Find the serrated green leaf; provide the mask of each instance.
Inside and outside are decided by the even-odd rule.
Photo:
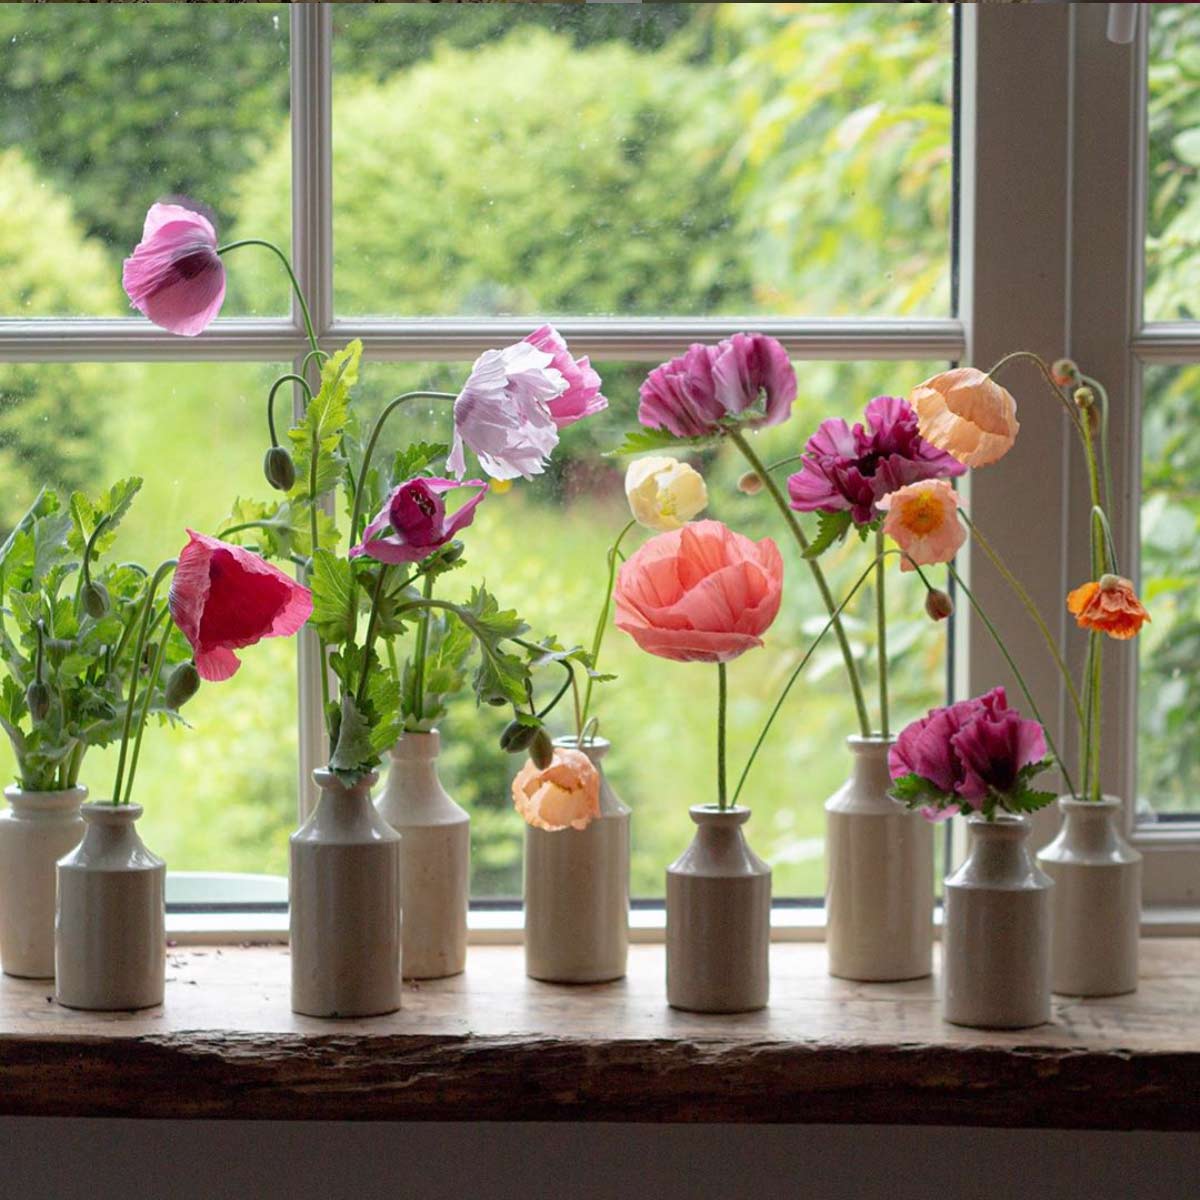
[[[120,523],[129,510],[143,483],[142,478],[134,476],[116,482],[93,503],[81,492],[73,493],[69,505],[72,527],[68,540],[69,548],[76,554],[82,556],[88,539],[102,519],[108,517],[108,523],[94,544],[94,555],[99,555],[111,547]]]
[[[36,522],[57,512],[59,508],[58,496],[52,491],[43,487],[0,547],[0,593],[9,589],[19,589],[25,587],[33,573],[35,557],[33,529]]]
[[[910,773],[893,780],[890,790],[890,795],[910,809],[927,806],[942,807],[949,803],[957,803],[956,798],[940,790],[930,781],[915,773]]]
[[[357,381],[362,349],[361,341],[356,340],[323,363],[321,388],[309,403],[301,422],[288,431],[296,473],[296,484],[289,495],[293,499],[315,499],[331,491],[339,482],[345,461],[338,449],[349,419],[350,389]],[[314,454],[316,467],[314,487],[313,474]]]
[[[813,560],[817,558],[837,542],[843,541],[852,523],[851,513],[847,510],[831,512],[820,511],[818,522],[818,532],[803,555],[805,559]]]
[[[33,587],[42,584],[60,563],[67,550],[67,540],[72,527],[72,519],[68,513],[57,512],[35,521],[32,530],[34,542],[34,562],[29,582]]]
[[[449,446],[443,443],[432,443],[422,441],[412,444],[396,453],[392,466],[390,487],[394,487],[418,475],[428,474],[433,464],[445,458],[449,452]]]
[[[670,448],[681,449],[700,449],[713,445],[718,439],[717,435],[689,438],[680,438],[663,429],[640,428],[626,433],[624,441],[614,450],[608,453],[612,456],[623,456]]]
[[[377,755],[372,745],[370,724],[351,694],[344,694],[341,701],[337,735],[329,763],[330,769],[339,775],[356,776],[368,771],[373,760]]]
[[[496,599],[481,586],[473,589],[468,605],[456,607],[456,611],[473,634],[480,648],[481,660],[473,679],[473,685],[479,702],[493,705],[507,703],[518,705],[525,703],[527,696],[528,669],[522,659],[504,650],[501,645],[502,640],[518,637],[528,628],[514,610],[501,610]]]
[[[357,626],[353,602],[353,579],[350,564],[327,550],[318,549],[313,559],[313,570],[309,585],[312,593],[313,609],[310,622],[322,639],[328,643],[335,644],[350,642]]]

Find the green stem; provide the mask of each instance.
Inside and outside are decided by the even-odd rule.
[[[120,803],[127,754],[139,679],[141,662],[150,625],[154,599],[158,587],[165,575],[176,567],[178,560],[170,559],[161,564],[150,579],[143,604],[139,632],[135,650],[128,697],[120,747],[116,776],[112,794],[112,803]]]
[[[1097,643],[1093,669],[1094,675],[1092,688],[1093,702],[1091,747],[1093,759],[1091,773],[1092,792],[1090,797],[1098,802],[1101,798],[1102,790],[1101,769],[1100,738],[1102,717],[1102,681],[1104,646],[1103,635],[1092,632],[1091,636]]]
[[[425,661],[427,653],[431,613],[430,608],[424,608],[419,619],[413,666],[412,711],[419,722],[423,717],[424,694]],[[427,603],[432,599],[433,575],[426,574],[423,582],[422,593],[423,598]]]
[[[718,661],[718,730],[717,753],[718,785],[718,807],[722,812],[728,807],[727,794],[726,759],[727,691],[727,667],[725,661]]]
[[[1086,720],[1082,743],[1080,747],[1080,768],[1083,779],[1083,796],[1090,796],[1092,785],[1092,758],[1093,722],[1095,713],[1094,698],[1095,675],[1094,666],[1098,648],[1098,635],[1092,631],[1088,636],[1086,661],[1084,671],[1084,700],[1086,711]]]
[[[390,570],[390,564],[381,564],[373,596],[364,643],[364,654],[362,671],[356,694],[356,702],[361,705],[365,697],[369,675],[370,657],[375,639],[379,608],[388,574]]]
[[[605,596],[593,638],[591,652],[591,671],[597,671],[602,642],[607,627],[615,581],[618,557],[622,541],[637,522],[631,519],[624,527],[607,553],[608,575]],[[582,738],[582,732],[589,712],[594,683],[590,673],[585,687],[582,711],[577,710],[576,734],[577,740]]]
[[[565,669],[567,677],[550,701],[534,713],[539,719],[544,719],[558,704],[568,689],[574,685],[576,675],[570,662],[564,659],[559,661],[561,666]],[[579,744],[579,738],[576,743]]]
[[[270,528],[275,526],[277,522],[270,520],[253,520],[234,525],[222,530],[214,536],[219,540],[224,540],[230,536],[249,529]]]
[[[871,735],[870,720],[853,655],[827,582],[818,561],[805,558],[827,610],[834,617],[833,628],[842,654],[857,713],[862,735],[867,738]],[[740,430],[731,429],[728,434],[763,483],[789,526],[803,554],[808,550],[809,543],[786,499]]]
[[[269,391],[267,403],[267,415],[270,438],[272,447],[278,447],[278,442],[274,414],[274,400],[279,388],[286,382],[294,382],[299,384],[305,392],[306,402],[311,402],[312,396],[311,388],[303,376],[295,373],[287,373],[276,379]]]
[[[306,371],[310,362],[316,359],[319,364],[330,357],[328,353],[320,349],[313,349],[308,352],[302,360],[300,369],[302,373]]]
[[[773,472],[779,468],[803,461],[804,457],[804,453],[797,453],[775,461],[766,467],[767,472]]]
[[[319,459],[318,435],[314,429],[310,451],[309,492],[309,508],[311,551],[310,557],[314,566],[319,544],[319,528],[317,512],[317,479]],[[319,672],[322,700],[322,712],[327,714],[330,701],[326,642],[318,633],[317,637],[319,664]],[[351,615],[355,626],[357,616],[352,594]]]
[[[134,781],[138,764],[143,736],[148,722],[154,691],[158,684],[164,662],[169,635],[164,634],[160,641],[151,673],[145,690],[126,783],[123,803],[127,804],[131,802]],[[169,610],[166,606],[151,625],[151,634],[157,628]]]
[[[89,586],[91,582],[90,565],[97,537],[111,520],[111,513],[100,519],[87,540],[82,560],[79,585],[76,590],[76,610],[80,612],[79,603],[83,588]]]
[[[876,575],[877,652],[879,680],[881,735],[885,740],[890,736],[889,715],[887,634],[884,551],[884,533],[880,528],[876,533]]]
[[[1043,378],[1058,401],[1062,404],[1080,437],[1086,439],[1084,420],[1074,402],[1066,396],[1054,379],[1049,367],[1041,357],[1033,352],[1021,350],[1009,353],[996,362],[986,374],[991,378],[1002,367],[1011,361],[1022,359],[1034,362]]]
[[[301,309],[309,342],[313,351],[319,351],[317,340],[307,303],[298,282],[289,259],[279,247],[268,241],[260,239],[242,239],[217,248],[217,254],[221,255],[238,248],[253,245],[264,247],[272,251],[283,264]]]

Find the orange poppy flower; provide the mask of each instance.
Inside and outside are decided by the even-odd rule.
[[[1076,618],[1078,627],[1104,633],[1119,640],[1128,640],[1138,633],[1142,625],[1152,619],[1136,595],[1131,582],[1123,577],[1107,574],[1098,581],[1091,581],[1070,592],[1067,598],[1067,608]]]

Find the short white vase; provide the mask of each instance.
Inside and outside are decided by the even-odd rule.
[[[578,745],[573,737],[557,739],[557,746],[581,749],[601,772],[600,813],[584,830],[569,828],[553,832],[526,826],[524,848],[524,943],[527,974],[534,979],[559,983],[595,983],[623,978],[627,967],[630,859],[630,810],[617,797],[604,774],[602,763],[611,748],[608,740],[598,739]]]
[[[923,977],[931,974],[934,906],[933,829],[929,823],[891,798],[887,754],[895,739],[856,736],[846,739],[854,761],[850,778],[826,803],[826,935],[829,971],[832,976],[861,981],[896,981]]]
[[[293,1011],[315,1017],[365,1017],[393,1012],[401,1006],[401,974],[400,837],[378,813],[369,796],[378,775],[370,774],[349,787],[327,769],[313,772],[321,794],[310,817],[290,838],[290,928]]]
[[[6,974],[29,978],[51,978],[54,974],[54,934],[57,861],[80,843],[85,829],[79,808],[86,799],[87,788],[77,787],[53,792],[29,791],[13,786],[4,790],[11,809],[0,815],[0,966]]]
[[[403,733],[390,752],[391,763],[385,787],[375,806],[388,824],[400,834],[402,933],[403,942],[402,963],[405,978],[434,979],[457,975],[465,969],[470,878],[470,817],[445,791],[438,774],[439,732]]]
[[[1032,826],[1026,817],[1001,814],[991,823],[980,816],[968,817],[968,853],[963,863],[944,883],[943,1013],[946,1020],[961,1025],[982,1028],[1023,1028],[1042,1024],[1050,1020],[1051,881],[1035,864],[1026,845]]]
[[[162,1004],[165,985],[165,863],[145,847],[134,825],[144,810],[137,804],[86,803],[80,809],[85,828],[81,843],[59,861],[57,871],[56,960],[56,1001],[67,1007],[99,1011],[132,1010]]]
[[[722,811],[711,804],[689,808],[697,829],[692,843],[666,871],[666,970],[668,1003],[675,1008],[697,1012],[732,1013],[761,1009],[768,1004],[771,891],[771,869],[749,849],[742,826],[750,819],[750,808],[735,806]]]
[[[1142,856],[1126,841],[1120,827],[1124,807],[1118,797],[1106,796],[1098,802],[1061,797],[1058,802],[1063,824],[1056,838],[1037,855],[1038,864],[1054,882],[1051,980],[1054,993],[1093,998],[1128,993],[1137,989],[1141,902]]]

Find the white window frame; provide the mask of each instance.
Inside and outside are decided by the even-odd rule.
[[[1200,361],[1200,325],[1142,324],[1140,303],[1143,194],[1145,20],[1133,47],[1110,44],[1105,37],[1106,4],[1057,6],[961,6],[959,62],[958,316],[941,319],[566,319],[556,322],[576,351],[598,358],[656,363],[696,341],[714,341],[749,325],[778,337],[797,360],[940,360],[988,364],[1015,347],[1035,348],[1050,358],[1068,351],[1109,384],[1117,403],[1112,428],[1120,522],[1114,531],[1122,558],[1136,570],[1138,535],[1137,483],[1140,469],[1137,406],[1141,363]],[[337,319],[333,306],[331,4],[291,5],[292,261],[322,347],[330,350],[357,336],[372,360],[469,360],[485,348],[521,337],[534,319]],[[1031,396],[1022,406],[1021,469],[1009,464],[972,477],[970,498],[973,514],[1025,580],[1046,614],[1058,613],[1064,635],[1063,594],[1087,553],[1070,531],[1087,527],[1076,506],[1064,521],[1064,504],[1085,494],[1064,419]],[[291,361],[298,371],[308,343],[295,297],[288,318],[221,320],[199,338],[179,339],[139,319],[0,320],[0,361]],[[1151,831],[1132,827],[1136,771],[1136,658],[1130,653],[1110,669],[1104,725],[1124,732],[1106,739],[1103,770],[1109,789],[1129,798],[1129,830],[1147,858],[1148,927],[1164,930],[1199,929],[1183,906],[1200,906],[1200,828]],[[1064,696],[1035,633],[1021,620],[986,564],[968,562],[976,587],[1029,673],[1045,715],[1063,730]],[[312,770],[323,763],[315,639],[303,635],[299,647],[299,791],[302,815],[313,802]],[[1011,679],[983,630],[964,613],[957,629],[958,688],[963,695]],[[175,936],[279,935],[286,918],[213,916],[175,918]],[[779,909],[775,921],[777,936],[820,937],[824,925],[821,910]],[[519,914],[477,913],[472,916],[473,937],[511,937],[519,926]],[[660,914],[635,913],[636,935],[661,936]],[[1128,194],[1116,194],[1112,180],[1129,178]],[[1040,837],[1048,838],[1055,816],[1041,820]]]

